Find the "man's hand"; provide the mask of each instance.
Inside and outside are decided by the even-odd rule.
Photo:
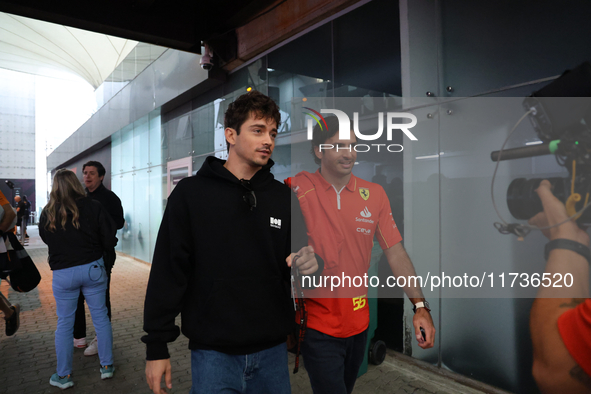
[[[547,180],[543,180],[536,191],[541,199],[544,211],[539,213],[529,220],[530,224],[540,227],[552,226],[562,222],[569,218],[564,204],[557,199],[553,194],[551,190],[551,183]],[[572,240],[588,246],[590,241],[588,234],[583,230],[579,228],[575,222],[571,220],[561,225],[543,231],[543,234],[550,240],[562,238]]]
[[[420,348],[424,349],[432,348],[434,346],[435,336],[436,330],[435,330],[432,318],[429,312],[424,308],[418,308],[416,313],[413,318],[413,325],[415,329],[415,334]],[[421,326],[424,329],[426,338],[424,340],[420,330]]]
[[[314,273],[318,270],[318,263],[315,256],[314,250],[312,246],[305,246],[296,253],[291,253],[286,259],[288,267],[292,267],[292,262],[297,255],[296,263],[296,267],[299,269],[300,275],[310,275]]]
[[[166,390],[161,388],[162,375],[165,375],[165,381],[167,389],[172,389],[172,385],[171,368],[170,359],[164,359],[162,360],[152,360],[146,362],[146,379],[148,384],[150,388],[154,394],[164,394],[168,392]]]

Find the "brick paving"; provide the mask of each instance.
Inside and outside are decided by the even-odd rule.
[[[47,250],[37,236],[36,227],[29,228],[31,238],[28,250],[42,276],[42,281],[38,287],[29,293],[15,293],[4,280],[0,286],[0,290],[10,301],[21,305],[21,323],[19,331],[12,337],[4,336],[4,326],[0,327],[0,393],[59,393],[59,388],[50,386],[48,382],[56,367],[56,359],[54,345],[54,333],[56,325],[55,303],[51,289],[52,273],[47,262]],[[74,349],[73,376],[75,384],[68,393],[151,393],[145,381],[145,347],[141,341],[143,304],[150,266],[126,256],[119,255],[113,270],[111,289],[113,333],[114,339],[113,347],[116,371],[113,379],[102,381],[100,377],[98,356],[85,357],[82,349]],[[354,393],[406,393],[425,394],[464,393],[483,393],[463,385],[453,380],[425,370],[406,362],[392,353],[381,366],[369,366],[369,371],[358,380]],[[173,370],[173,393],[188,393],[191,385],[190,366],[190,356],[187,339],[181,335],[175,342],[169,345]],[[291,375],[293,394],[312,394],[304,366],[297,375]],[[87,309],[88,341],[95,336],[90,316]],[[290,355],[290,368],[293,369],[293,355]]]

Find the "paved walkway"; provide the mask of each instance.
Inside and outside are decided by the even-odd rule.
[[[0,290],[10,301],[21,305],[21,327],[13,337],[4,336],[4,327],[0,326],[0,393],[59,393],[59,389],[48,385],[49,377],[55,372],[56,360],[54,345],[54,334],[57,320],[54,300],[51,287],[52,273],[47,263],[47,250],[37,236],[36,226],[29,229],[31,238],[27,250],[35,262],[42,276],[42,281],[36,289],[28,293],[16,293],[3,280]],[[144,377],[145,360],[145,347],[140,339],[143,334],[142,325],[143,304],[150,266],[125,256],[118,256],[113,272],[111,290],[115,364],[117,369],[113,379],[100,381],[98,356],[85,357],[82,349],[74,349],[73,376],[76,385],[67,392],[88,394],[101,393],[150,393]],[[406,362],[404,357],[391,354],[381,366],[370,366],[369,371],[358,380],[354,393],[413,393],[417,394],[436,393],[482,393],[457,382]],[[188,393],[191,384],[190,375],[190,354],[187,348],[188,340],[182,336],[169,346],[173,370],[173,393]],[[299,373],[291,376],[293,394],[312,394],[304,367]],[[89,340],[94,337],[94,329],[87,309],[88,333]],[[290,355],[290,364],[293,369],[293,355]]]

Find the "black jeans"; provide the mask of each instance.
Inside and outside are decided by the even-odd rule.
[[[308,373],[314,394],[348,394],[352,393],[360,366],[363,362],[367,339],[367,329],[361,333],[347,338],[336,338],[313,329],[307,328],[301,350],[305,367]]]
[[[85,299],[81,291],[80,293],[75,317],[73,337],[76,339],[86,338],[86,318],[84,302]],[[111,251],[104,252],[103,258],[104,260],[107,277],[106,303],[109,320],[111,320],[110,286],[111,278],[111,273],[116,257],[115,249]]]

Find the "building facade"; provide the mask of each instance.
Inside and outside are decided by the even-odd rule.
[[[5,196],[10,199],[17,195],[26,195],[33,206],[31,210],[35,210],[35,76],[8,70],[0,69],[0,189]],[[5,181],[11,181],[15,188],[10,188]]]

